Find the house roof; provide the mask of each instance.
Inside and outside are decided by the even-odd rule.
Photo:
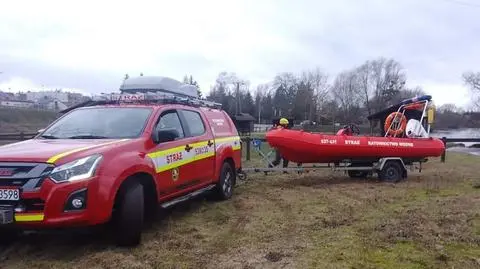
[[[232,120],[237,121],[255,121],[255,118],[249,114],[247,113],[240,113],[238,114],[233,116],[232,119]]]
[[[381,120],[383,119],[391,113],[394,112],[398,111],[399,108],[403,105],[414,103],[420,101],[428,100],[429,101],[431,100],[431,96],[427,95],[423,95],[425,96],[416,97],[408,99],[406,99],[399,103],[391,106],[383,110],[370,115],[366,118],[370,121],[375,120]],[[404,113],[410,113],[417,114],[417,112],[414,112],[416,110],[408,110]]]

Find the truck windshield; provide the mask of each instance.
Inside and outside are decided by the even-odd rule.
[[[40,137],[46,139],[106,139],[129,138],[135,138],[140,136],[152,111],[151,108],[114,107],[113,107],[101,107],[96,108],[90,108],[73,111],[66,115],[44,131]]]

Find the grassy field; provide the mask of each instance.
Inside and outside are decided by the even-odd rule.
[[[274,175],[250,174],[248,180],[239,184],[232,199],[224,202],[214,202],[201,199],[189,202],[163,213],[161,218],[146,228],[142,245],[133,249],[121,249],[110,245],[104,231],[92,232],[38,233],[23,236],[18,242],[1,250],[0,259],[0,268],[246,268],[480,268],[480,178],[478,172],[479,158],[463,154],[449,153],[445,164],[434,158],[426,164],[422,173],[410,173],[408,180],[395,184],[382,183],[375,180],[352,180],[341,173],[322,172],[303,174]],[[257,159],[244,166],[258,165]]]

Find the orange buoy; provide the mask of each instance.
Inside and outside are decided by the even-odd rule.
[[[400,135],[405,131],[407,123],[407,119],[406,119],[405,115],[399,112],[394,112],[390,114],[389,115],[385,121],[384,128],[385,132],[390,135],[395,137]]]

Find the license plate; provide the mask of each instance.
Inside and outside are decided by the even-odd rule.
[[[19,189],[0,189],[0,200],[3,201],[16,201],[20,199],[20,193]]]
[[[9,224],[14,222],[14,213],[13,208],[9,208],[7,209],[1,208],[0,211],[0,224]]]

